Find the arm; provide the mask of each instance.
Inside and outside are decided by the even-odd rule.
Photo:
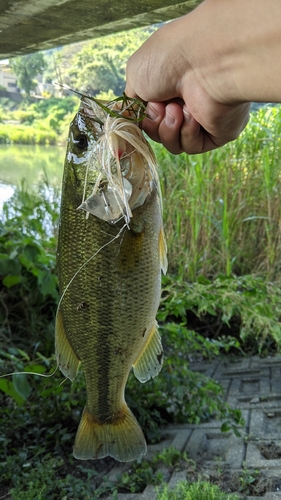
[[[149,103],[147,111],[151,119],[146,118],[143,122],[143,129],[155,140],[163,143],[174,154],[184,151],[191,153],[199,153],[216,148],[236,138],[246,125],[251,101],[268,101],[281,102],[281,0],[205,0],[194,11],[164,26],[154,33],[128,61],[126,93],[131,96],[138,96]]]

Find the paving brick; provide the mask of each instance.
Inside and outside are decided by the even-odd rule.
[[[147,454],[145,455],[144,459],[146,460],[150,460],[158,453],[164,449],[171,447],[174,440],[178,432],[177,429],[163,429],[162,436],[163,434],[163,439],[158,443],[151,445],[148,446]]]
[[[140,497],[139,496],[140,500],[155,500],[157,495],[155,487],[151,485],[148,485],[141,496]],[[137,499],[136,499],[134,500],[139,500]]]
[[[249,358],[248,358],[250,362],[250,368],[254,368],[263,366],[267,366],[271,367],[281,365],[281,354],[278,354],[273,357],[269,357],[261,359],[259,356],[253,356]]]
[[[221,421],[214,420],[200,425],[184,424],[173,426],[167,426],[163,431],[163,440],[155,445],[149,446],[147,455],[144,459],[151,459],[154,455],[171,446],[181,451],[186,451],[188,455],[196,464],[202,478],[206,479],[216,477],[219,468],[239,477],[245,468],[250,472],[259,470],[262,477],[268,479],[269,488],[274,489],[261,496],[243,496],[249,500],[281,500],[281,459],[278,454],[281,449],[281,355],[270,358],[262,359],[257,356],[250,358],[242,358],[233,362],[227,358],[217,359],[210,363],[191,363],[193,371],[198,371],[216,380],[223,386],[227,403],[233,408],[241,409],[245,423],[245,427],[241,431],[243,438],[238,438],[231,433],[221,433]],[[118,494],[118,500],[156,500],[156,492],[154,486],[148,485],[143,494]],[[179,481],[186,479],[187,471],[173,472],[170,478],[168,470],[164,468],[163,472],[166,480],[173,489]],[[273,446],[277,447],[277,456],[269,454],[272,458],[266,459],[260,448],[261,444],[271,451]],[[119,465],[109,478],[113,480],[115,475],[122,472],[123,465]]]
[[[223,388],[226,395],[226,396],[228,395],[231,383],[231,378],[227,378],[223,379],[219,379],[219,382],[220,384]]]
[[[186,475],[186,471],[174,471],[169,482],[169,487],[172,489],[174,489],[178,483],[178,482],[183,481],[187,479]]]
[[[250,365],[251,361],[250,358],[245,358],[237,359],[233,361],[231,361],[227,358],[223,358],[218,365],[217,365],[213,375],[213,378],[219,378],[228,377],[227,372],[231,373],[231,378],[234,373],[236,374],[250,369]]]
[[[254,496],[246,496],[247,500],[262,500],[260,499],[267,500],[280,500],[281,498],[281,494],[279,493],[270,492],[264,496],[260,497]]]
[[[249,433],[250,431],[250,436],[254,436],[259,438],[272,439],[280,439],[281,435],[281,407],[266,407],[265,405],[263,409],[258,409],[252,410]]]
[[[188,443],[185,450],[188,454],[189,457],[197,463],[201,463],[204,462],[205,467],[217,467],[218,461],[222,461],[234,467],[241,467],[244,459],[244,448],[243,439],[238,438],[231,433],[221,433],[219,429],[217,430],[210,428],[212,429],[200,429],[194,430]]]
[[[249,394],[248,396],[237,396],[229,395],[226,401],[234,407],[238,407],[242,410],[243,409],[249,409],[253,411],[260,409],[266,410],[270,411],[270,409],[275,409],[278,405],[281,409],[281,395],[273,394],[266,396],[261,394],[254,396]]]
[[[142,500],[143,497],[142,494],[134,494],[130,493],[126,494],[121,494],[119,493],[117,497],[118,500]],[[105,500],[112,500],[112,495],[108,497],[107,496]],[[156,497],[151,497],[151,500],[154,500],[155,498]]]
[[[206,362],[206,361],[194,363],[190,363],[190,367],[192,371],[201,373],[202,374],[209,377],[214,378],[214,375],[221,361],[217,359],[212,362]]]
[[[269,377],[270,373],[270,369],[269,367],[252,369],[238,369],[234,366],[235,367],[226,367],[222,370],[216,372],[215,376],[220,379],[227,378],[245,378],[249,377],[254,378],[259,378],[262,376],[266,377],[267,376]]]
[[[127,464],[126,464],[122,463],[124,464],[119,464],[114,467],[109,473],[107,477],[107,480],[114,483],[118,478],[118,476],[122,475],[127,469],[128,468]]]
[[[262,454],[259,447],[260,443],[252,441],[249,442],[247,447],[245,465],[247,468],[258,469],[264,469],[269,470],[277,469],[277,471],[281,473],[281,458],[270,459],[266,459]],[[264,446],[268,445],[269,447],[270,443],[264,440],[262,442]],[[281,445],[281,441],[274,443],[280,446]]]
[[[182,451],[184,450],[187,443],[189,439],[192,432],[192,430],[190,429],[185,429],[178,431],[174,439],[171,444],[172,447],[174,447],[179,450]]]
[[[270,394],[271,390],[270,378],[268,374],[268,376],[263,376],[254,374],[251,376],[242,376],[238,375],[231,380],[229,391],[229,396],[245,397],[249,396],[253,397],[259,395],[266,395]]]
[[[281,495],[280,482],[278,479],[278,477],[274,476],[276,477],[272,478],[272,491],[268,491],[261,497],[260,495],[259,497],[255,496],[247,496],[247,500],[260,500],[261,498],[264,500],[279,500],[281,499]]]

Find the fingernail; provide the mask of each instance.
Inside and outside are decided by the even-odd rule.
[[[155,110],[151,105],[148,105],[146,109],[146,112],[148,116],[151,120],[155,120],[157,119],[159,115],[158,114]]]
[[[187,123],[190,122],[192,116],[189,112],[184,109],[183,110],[184,121]]]
[[[172,115],[167,111],[166,112],[165,117],[165,121],[168,127],[172,127],[174,125],[175,121],[175,117]]]

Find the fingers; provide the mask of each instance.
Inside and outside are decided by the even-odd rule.
[[[248,103],[231,107],[227,106],[219,107],[218,111],[211,116],[208,121],[208,116],[205,120],[208,125],[208,131],[196,120],[188,110],[186,105],[179,101],[166,103],[160,102],[149,102],[146,111],[149,116],[142,121],[142,129],[154,140],[163,144],[165,148],[173,154],[179,154],[183,152],[190,154],[197,154],[209,151],[217,148],[237,138],[246,125],[249,117],[250,104]],[[214,123],[213,117],[219,116],[218,124]],[[199,121],[204,120],[204,114]]]
[[[175,155],[184,152],[191,154],[202,152],[204,147],[204,132],[199,123],[183,107],[181,103],[171,102],[167,104],[153,102],[148,104],[146,112],[149,116],[142,121],[142,128],[154,141],[162,143],[168,151]],[[211,140],[206,140],[206,147],[212,150],[215,146]]]
[[[146,113],[147,117],[143,119],[141,123],[141,127],[149,136],[153,140],[157,142],[162,142],[158,132],[159,126],[163,120],[165,115],[165,103],[159,102],[152,102],[147,104]]]
[[[180,154],[183,150],[181,144],[181,130],[184,118],[183,113],[182,106],[173,102],[166,105],[164,118],[159,125],[158,131],[160,140],[163,144],[171,153],[176,154]]]
[[[167,150],[173,154],[179,154],[183,152],[190,154],[197,154],[209,151],[217,148],[237,138],[246,125],[249,117],[250,104],[246,103],[233,106],[223,105],[211,102],[204,103],[201,98],[202,105],[195,114],[195,118],[183,100],[178,98],[172,101],[160,102],[149,102],[146,109],[147,117],[141,122],[141,127],[149,136],[152,140],[162,143]],[[205,127],[199,123],[206,124]]]
[[[166,103],[149,103],[146,112],[148,117],[143,120],[142,127],[149,136],[154,140],[162,143],[172,154],[178,154],[182,152],[180,141],[180,130],[183,120],[183,116],[182,107],[176,103],[164,104]]]

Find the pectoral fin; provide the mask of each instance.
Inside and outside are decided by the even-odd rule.
[[[159,234],[159,247],[160,263],[163,274],[166,274],[168,266],[167,253],[167,247],[166,243],[165,238],[163,227],[162,227]]]
[[[160,336],[158,332],[157,324],[156,321],[150,333],[146,344],[142,352],[133,365],[134,374],[139,381],[143,383],[156,376],[160,371],[162,367],[163,361],[163,350]]]
[[[58,310],[56,318],[55,333],[55,346],[56,356],[57,362],[61,371],[64,375],[66,377],[73,381],[77,374],[80,362],[73,350],[66,336],[62,319],[61,312]]]

